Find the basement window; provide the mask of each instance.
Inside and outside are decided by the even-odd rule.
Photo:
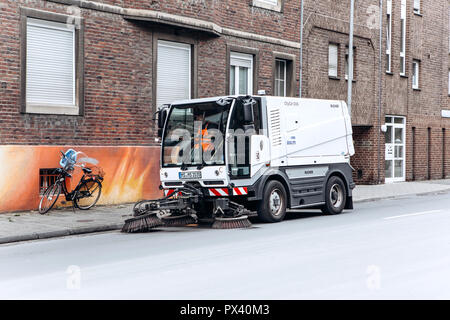
[[[39,172],[39,194],[42,195],[48,187],[52,185],[56,180],[58,176],[55,172],[56,168],[46,168],[44,169],[40,169]]]

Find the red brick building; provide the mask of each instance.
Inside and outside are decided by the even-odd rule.
[[[45,169],[57,167],[59,150],[71,147],[98,159],[107,173],[102,203],[124,202],[159,195],[159,152],[153,115],[157,105],[179,99],[264,91],[271,95],[299,96],[300,71],[300,0],[0,0],[0,176],[0,211],[36,208],[40,189],[45,183]],[[354,46],[355,52],[352,115],[356,153],[352,160],[356,182],[373,183],[419,179],[435,179],[450,176],[450,142],[449,51],[449,1],[383,0],[382,17],[382,45],[380,49],[379,1],[359,0],[356,5]],[[346,70],[350,1],[322,1],[304,0],[303,80],[302,95],[306,97],[347,100]],[[379,127],[387,123],[386,135]]]

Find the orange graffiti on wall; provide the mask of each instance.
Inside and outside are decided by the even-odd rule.
[[[73,146],[0,146],[0,212],[27,210],[36,210],[40,201],[39,190],[39,174],[41,168],[59,168],[60,150],[65,151],[70,148],[82,152],[89,157],[98,160],[98,166],[104,170],[105,176],[103,183],[102,196],[97,204],[115,204],[133,202],[143,199],[150,199],[162,196],[159,187],[159,162],[160,152],[158,147],[143,147],[113,146],[109,147]],[[70,187],[75,187],[81,175],[80,170],[75,170]]]

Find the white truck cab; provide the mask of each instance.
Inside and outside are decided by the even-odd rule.
[[[159,110],[158,123],[162,140],[161,151],[161,168],[160,172],[161,186],[167,196],[190,185],[202,191],[204,198],[201,208],[196,208],[196,212],[208,212],[217,207],[217,199],[228,199],[256,212],[264,222],[277,222],[284,219],[287,208],[321,208],[324,213],[335,214],[353,208],[352,193],[354,186],[350,158],[354,153],[351,122],[346,103],[341,101],[262,96],[230,96],[188,100],[164,106]]]

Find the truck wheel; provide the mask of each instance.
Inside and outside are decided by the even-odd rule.
[[[328,181],[326,185],[325,192],[325,205],[321,209],[323,213],[332,215],[341,213],[345,207],[347,197],[347,193],[345,185],[341,178],[336,176],[332,176]]]
[[[284,185],[277,181],[273,180],[268,182],[264,189],[263,195],[263,199],[259,202],[258,211],[258,216],[262,221],[270,223],[279,222],[283,220],[286,214],[287,201],[287,197]]]

